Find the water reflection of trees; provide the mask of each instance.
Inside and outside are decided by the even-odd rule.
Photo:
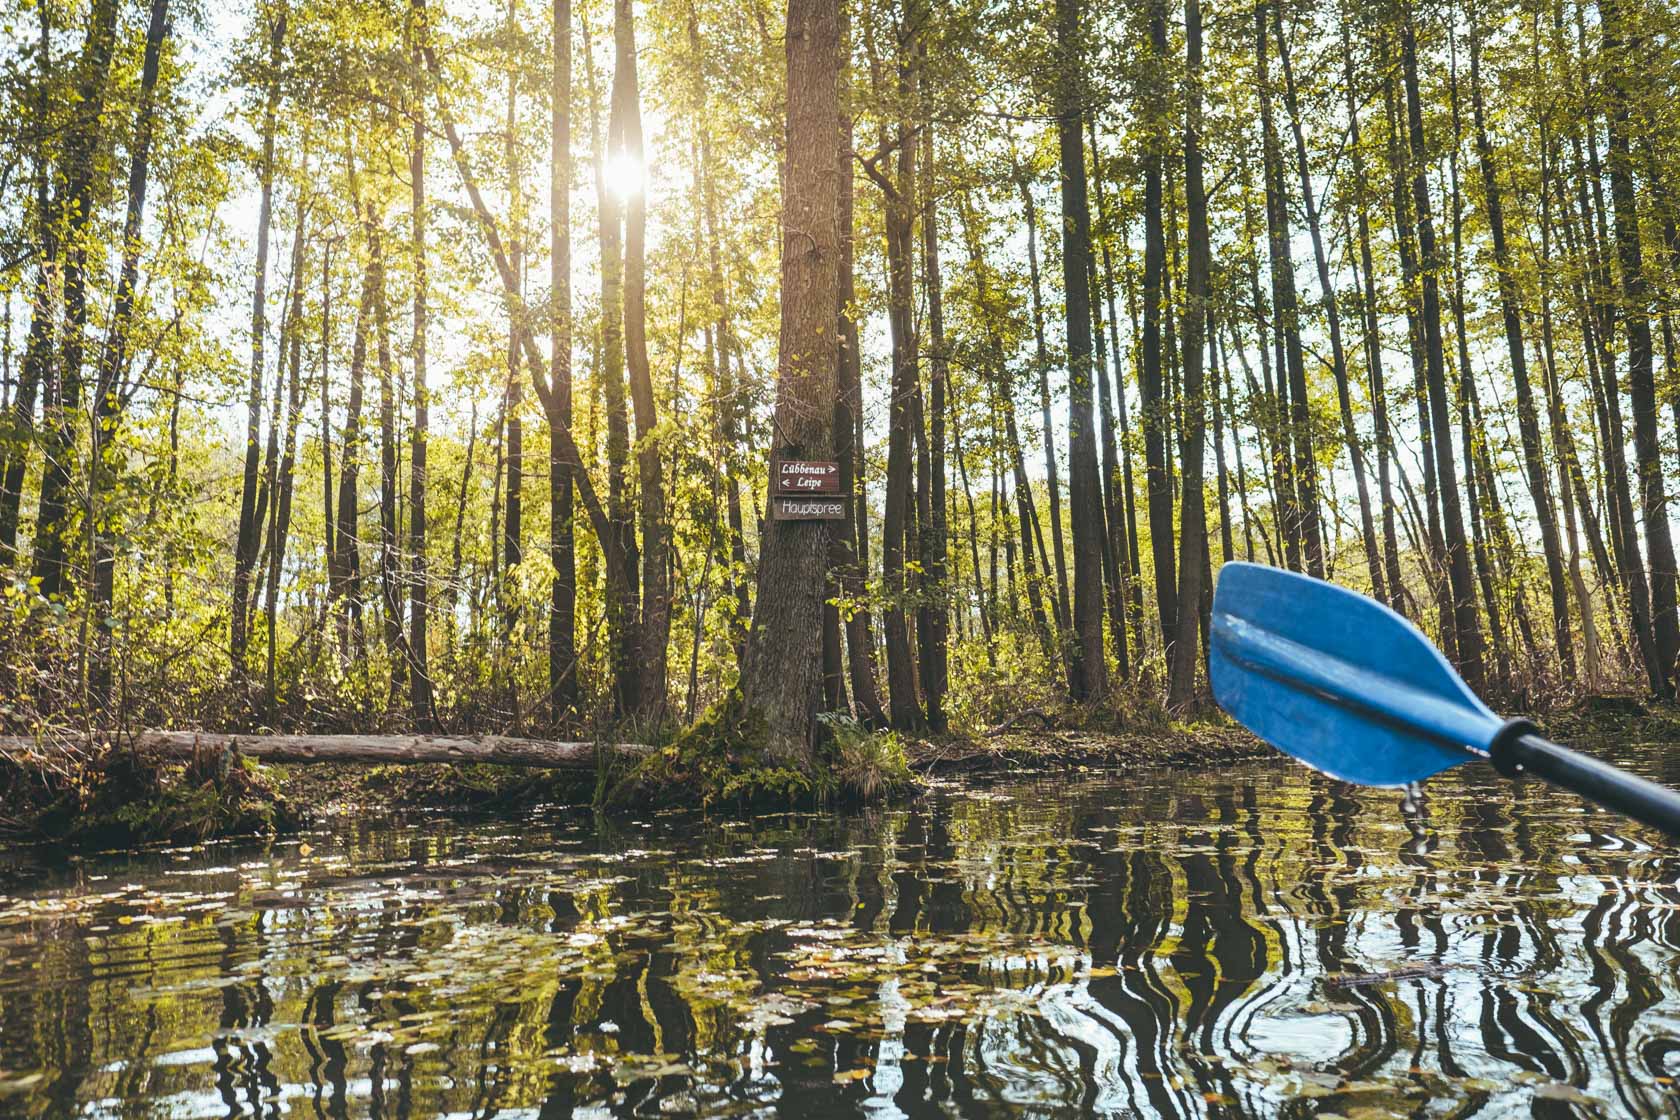
[[[164,863],[137,870],[134,890],[81,884],[78,906],[0,915],[0,1070],[42,1072],[23,1115],[71,1115],[100,1100],[122,1114],[492,1115],[519,1108],[561,1117],[584,1104],[631,1116],[671,1103],[817,1114],[844,1104],[875,1114],[1062,1112],[1188,1117],[1418,1109],[1427,1099],[1457,1115],[1572,1103],[1630,1115],[1664,1115],[1680,1065],[1680,897],[1673,862],[1607,817],[1526,787],[1499,803],[1470,783],[1437,783],[1406,830],[1392,794],[1363,794],[1295,771],[1256,769],[1235,780],[1102,782],[952,793],[913,808],[852,819],[778,815],[723,829],[675,819],[610,831],[568,822],[512,831],[345,827],[313,862],[287,852],[182,880]]]

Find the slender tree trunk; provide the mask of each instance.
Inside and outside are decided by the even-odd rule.
[[[0,564],[15,561],[22,495],[34,433],[34,412],[37,395],[44,384],[51,384],[56,319],[55,284],[59,259],[58,214],[51,185],[53,177],[52,150],[43,132],[34,154],[36,182],[35,215],[38,261],[30,301],[30,321],[16,392],[11,403],[12,436],[0,450]],[[49,6],[40,3],[36,7],[39,24],[37,54],[38,120],[50,120],[52,61]]]
[[[624,345],[635,420],[641,532],[642,584],[640,631],[642,681],[638,714],[654,723],[664,719],[667,700],[667,664],[671,614],[669,525],[666,511],[660,442],[655,430],[658,420],[646,342],[645,188],[639,183],[624,199]],[[617,59],[612,97],[613,125],[609,140],[609,156],[640,169],[644,156],[632,0],[615,0],[614,34]]]
[[[884,125],[877,159],[863,165],[884,196],[888,282],[888,304],[892,351],[892,373],[886,490],[883,522],[882,567],[885,596],[884,621],[890,716],[894,728],[918,731],[926,722],[916,690],[916,672],[911,649],[906,607],[908,595],[904,555],[912,510],[913,433],[918,385],[918,346],[914,330],[911,255],[916,178],[917,148],[909,122],[900,120],[895,136],[890,138]],[[915,70],[908,53],[898,61],[897,93],[906,106],[915,98]],[[897,166],[895,177],[875,165],[896,148]],[[912,46],[901,41],[900,52],[909,52]],[[765,591],[761,563],[760,595]],[[884,84],[876,74],[877,89]]]
[[[1472,689],[1480,688],[1483,678],[1483,647],[1460,502],[1459,484],[1450,441],[1444,437],[1451,425],[1445,379],[1438,282],[1441,269],[1425,169],[1427,160],[1413,24],[1409,13],[1402,27],[1402,57],[1407,107],[1407,125],[1413,169],[1413,194],[1420,251],[1422,321],[1434,446],[1449,581],[1451,589],[1458,667]]]
[[[861,410],[861,359],[854,271],[855,241],[854,227],[853,122],[850,99],[851,73],[846,61],[850,39],[848,18],[842,9],[840,37],[841,108],[838,117],[836,164],[838,175],[839,268],[837,299],[839,350],[833,424],[834,450],[840,473],[840,490],[856,508],[857,519],[867,518],[855,433]],[[848,676],[857,716],[866,727],[884,730],[889,724],[880,702],[875,676],[873,626],[865,594],[866,569],[855,548],[859,520],[849,518],[831,527],[830,566],[839,589],[849,602],[844,624]],[[738,492],[732,511],[737,543],[740,512]],[[745,596],[744,572],[741,592]]]
[[[1116,434],[1115,413],[1118,407],[1123,425],[1126,406],[1122,353],[1116,319],[1112,254],[1108,238],[1101,240],[1102,270],[1101,297],[1112,360],[1114,389],[1111,393],[1103,350],[1103,322],[1097,325],[1099,392],[1101,414],[1105,521],[1107,525],[1107,550],[1112,559],[1112,577],[1108,596],[1110,621],[1121,679],[1131,678],[1131,652],[1127,632],[1127,599],[1139,576],[1128,548],[1128,518],[1130,502],[1129,447],[1123,471]],[[1095,114],[1089,114],[1087,122],[1099,223],[1105,232],[1112,235],[1105,199],[1103,168],[1097,143]],[[1093,278],[1093,304],[1099,299]]]
[[[321,410],[319,438],[322,467],[322,499],[324,552],[328,583],[327,603],[331,603],[334,578],[338,567],[334,497],[333,442],[331,428],[330,365],[330,347],[332,331],[332,249],[337,239],[327,240],[323,250],[321,280],[321,324],[319,362],[320,372],[319,381]]]
[[[1291,246],[1284,174],[1273,119],[1267,57],[1266,4],[1256,8],[1256,55],[1263,144],[1263,171],[1266,187],[1275,335],[1281,342],[1278,385],[1282,388],[1286,380],[1290,402],[1287,420],[1290,443],[1293,447],[1293,470],[1296,496],[1292,517],[1298,530],[1309,575],[1324,576],[1323,540],[1317,492],[1317,469],[1305,381],[1305,369]]]
[[[1045,340],[1041,275],[1038,256],[1036,201],[1032,193],[1031,184],[1023,172],[1017,170],[1017,181],[1022,199],[1027,230],[1029,267],[1035,340],[1035,366],[1037,371],[1051,536],[1055,557],[1058,645],[1064,642],[1070,626],[1070,603],[1062,528],[1060,470],[1056,454],[1052,423],[1049,372],[1050,361]]]
[[[1280,7],[1273,6],[1273,24],[1285,86],[1285,99],[1290,119],[1298,178],[1313,249],[1323,308],[1329,330],[1332,372],[1335,380],[1343,435],[1352,469],[1360,512],[1361,537],[1373,591],[1378,600],[1386,600],[1385,578],[1373,520],[1362,445],[1355,427],[1349,385],[1349,378],[1337,298],[1322,233],[1319,210],[1314,195],[1294,74]]]
[[[1599,7],[1603,29],[1603,53],[1609,73],[1605,88],[1610,100],[1607,114],[1609,133],[1608,166],[1614,215],[1615,239],[1621,278],[1621,305],[1627,337],[1630,399],[1633,412],[1637,475],[1650,572],[1651,619],[1656,657],[1650,685],[1659,696],[1670,696],[1676,658],[1680,656],[1680,622],[1676,606],[1676,564],[1668,515],[1656,404],[1649,292],[1644,267],[1629,140],[1632,62],[1638,51],[1639,38],[1625,29],[1622,0],[1601,0]],[[1637,545],[1630,535],[1630,552]]]
[[[371,201],[368,208],[370,250],[374,266],[373,302],[374,334],[379,377],[380,475],[380,593],[384,640],[392,668],[391,693],[394,698],[406,693],[407,661],[401,606],[403,601],[399,531],[399,495],[394,370],[389,337],[389,320],[382,232]]]
[[[259,525],[256,508],[258,485],[266,323],[266,294],[269,228],[272,206],[274,138],[280,93],[281,66],[287,15],[283,9],[270,28],[269,76],[262,127],[263,156],[260,171],[260,201],[258,218],[256,275],[252,306],[251,371],[247,400],[246,443],[232,592],[230,657],[235,678],[242,678],[246,671],[247,623],[251,575],[257,558]]]
[[[834,318],[839,294],[838,175],[835,124],[839,116],[839,8],[837,0],[790,0],[787,17],[787,72],[802,77],[788,86],[786,161],[783,192],[781,333],[772,461],[781,458],[828,458],[833,454],[833,418],[838,352]],[[759,588],[743,686],[745,704],[764,713],[768,751],[785,765],[807,768],[811,765],[815,715],[821,700],[820,625],[830,522],[769,520],[765,526],[759,570]]]
[[[115,439],[123,408],[122,380],[127,363],[148,176],[154,99],[163,43],[169,29],[168,0],[152,0],[144,53],[134,136],[132,141],[120,271],[107,342],[101,358],[95,397],[93,438],[90,534],[93,540],[93,608],[96,638],[94,662],[90,678],[91,700],[101,708],[111,705],[112,649],[116,620],[112,614],[115,577],[115,554],[110,535],[101,521],[100,496],[114,489],[120,469]]]
[[[409,606],[410,710],[417,725],[425,729],[433,724],[432,684],[429,657],[429,588],[426,549],[428,485],[429,393],[427,382],[428,270],[426,236],[425,142],[427,137],[423,86],[415,90],[410,147],[412,244],[414,275],[412,340],[413,386],[413,429],[411,433],[409,553]],[[420,41],[426,31],[424,6],[416,0],[411,3],[411,64],[417,84],[423,81],[423,57]]]
[[[949,688],[948,654],[950,603],[948,580],[948,544],[945,427],[949,357],[945,335],[938,216],[932,189],[925,192],[922,221],[923,249],[928,304],[927,317],[931,347],[929,353],[929,416],[926,430],[929,450],[928,515],[922,525],[921,561],[924,573],[921,610],[928,618],[922,643],[922,681],[930,729],[941,734],[949,729],[944,699]],[[927,173],[931,184],[935,152],[931,128],[923,132]]]
[[[555,431],[572,425],[572,354],[570,191],[572,180],[571,137],[571,0],[552,0],[552,40],[550,202],[551,355],[550,368],[551,395],[545,405],[550,441],[550,519],[549,554],[553,573],[550,589],[548,640],[549,668],[549,712],[556,725],[577,709],[581,693],[576,652],[576,558],[571,471]]]
[[[1145,457],[1146,491],[1158,613],[1163,646],[1171,666],[1171,646],[1179,631],[1177,578],[1175,569],[1172,490],[1167,463],[1170,419],[1163,386],[1162,322],[1165,261],[1162,186],[1167,131],[1165,98],[1153,95],[1148,111],[1158,122],[1146,142],[1144,215],[1145,231],[1145,255],[1143,275],[1143,331],[1140,389]],[[1168,66],[1165,0],[1148,0],[1149,44],[1158,65]]]
[[[1207,569],[1207,530],[1204,503],[1204,403],[1203,334],[1208,312],[1211,257],[1201,141],[1203,122],[1201,91],[1203,52],[1200,0],[1185,0],[1184,14],[1187,56],[1187,108],[1183,135],[1184,150],[1188,256],[1182,330],[1184,425],[1181,524],[1177,617],[1178,630],[1173,643],[1169,674],[1168,707],[1182,710],[1192,702],[1195,692],[1203,587]]]
[[[1084,64],[1080,48],[1081,0],[1057,0],[1057,33],[1061,70],[1057,87],[1058,132],[1063,220],[1063,270],[1070,412],[1069,494],[1074,556],[1073,620],[1074,640],[1070,662],[1070,692],[1075,701],[1097,700],[1107,693],[1107,670],[1104,649],[1104,600],[1102,558],[1105,534],[1093,399],[1090,217],[1088,208],[1083,141],[1082,108],[1086,97]]]
[[[346,659],[362,647],[362,607],[360,581],[359,504],[359,480],[361,449],[361,413],[364,395],[368,324],[374,297],[374,266],[371,251],[364,269],[353,336],[345,425],[340,441],[340,470],[335,529],[335,567],[329,579],[329,603],[343,603],[338,615],[339,656]]]
[[[1390,473],[1393,443],[1389,425],[1369,220],[1366,205],[1367,178],[1354,83],[1351,42],[1345,15],[1340,22],[1344,86],[1349,121],[1354,190],[1357,196],[1358,261],[1355,278],[1356,287],[1362,271],[1364,283],[1361,305],[1364,347],[1375,436],[1384,579],[1382,600],[1400,610],[1404,600]]]
[[[1525,469],[1539,529],[1551,596],[1554,638],[1564,680],[1574,677],[1575,663],[1568,605],[1569,596],[1551,491],[1547,481],[1543,447],[1524,348],[1518,290],[1506,237],[1501,192],[1492,146],[1488,135],[1480,70],[1480,29],[1473,13],[1470,31],[1470,70],[1472,109],[1486,214],[1492,243],[1502,317],[1517,402]]]
[[[278,640],[277,623],[278,598],[291,519],[298,425],[301,418],[301,376],[303,317],[303,292],[307,247],[305,236],[307,204],[299,202],[292,259],[291,301],[283,331],[286,395],[284,446],[271,484],[273,508],[267,544],[268,561],[264,597],[266,635],[264,703],[271,720],[278,714],[277,655]],[[270,431],[280,426],[281,418],[276,408]],[[276,389],[281,381],[277,370]]]
[[[601,297],[601,372],[607,428],[606,443],[608,483],[607,510],[609,529],[601,544],[606,557],[606,614],[616,713],[623,715],[641,710],[640,684],[643,678],[640,663],[639,586],[634,528],[624,481],[629,455],[629,425],[624,376],[622,205],[605,180],[606,153],[600,132],[601,106],[593,65],[588,68],[592,113],[592,144],[597,199]],[[585,55],[592,58],[585,21]]]

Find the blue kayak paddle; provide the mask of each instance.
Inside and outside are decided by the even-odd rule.
[[[1232,561],[1221,568],[1212,610],[1209,671],[1214,698],[1225,711],[1261,738],[1317,770],[1360,785],[1406,786],[1473,758],[1488,759],[1507,778],[1529,773],[1680,839],[1680,794],[1544,739],[1528,719],[1501,720],[1466,685],[1438,650],[1407,619],[1372,599],[1326,582],[1272,567]]]

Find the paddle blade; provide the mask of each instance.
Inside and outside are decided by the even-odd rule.
[[[1425,778],[1485,751],[1501,722],[1468,688],[1444,658],[1410,622],[1374,600],[1329,583],[1276,568],[1233,562],[1222,567],[1213,604],[1209,670],[1214,697],[1224,710],[1264,740],[1328,775],[1361,784],[1396,787]]]

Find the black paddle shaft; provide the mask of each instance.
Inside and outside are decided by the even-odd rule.
[[[1498,770],[1510,777],[1531,774],[1603,806],[1665,832],[1672,838],[1680,839],[1680,793],[1634,775],[1602,761],[1552,743],[1537,733],[1538,729],[1529,721],[1511,720],[1496,737],[1490,748],[1491,759]]]

